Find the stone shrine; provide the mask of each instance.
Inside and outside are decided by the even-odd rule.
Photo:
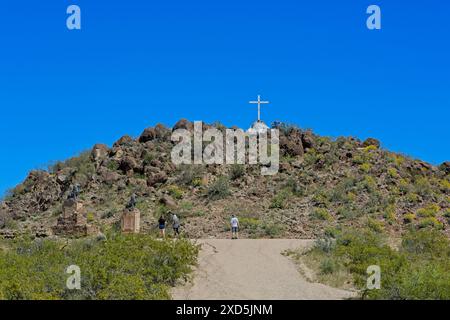
[[[63,207],[63,211],[62,216],[58,218],[57,225],[53,228],[54,235],[86,236],[95,233],[95,228],[87,223],[87,220],[84,214],[83,203],[72,198],[70,198],[64,201]]]
[[[139,233],[140,231],[140,213],[139,209],[135,208],[128,208],[124,210],[121,221],[121,231],[124,233]]]

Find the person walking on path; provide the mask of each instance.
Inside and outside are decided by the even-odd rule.
[[[174,213],[172,217],[173,225],[174,235],[178,236],[180,235],[179,230],[180,226],[180,222],[179,219],[175,213]]]
[[[233,214],[230,222],[231,224],[231,233],[232,239],[238,239],[239,221],[237,217]]]
[[[160,233],[161,236],[164,240],[165,236],[166,221],[163,216],[161,216],[158,221]]]

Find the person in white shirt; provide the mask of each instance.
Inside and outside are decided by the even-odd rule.
[[[232,239],[237,239],[238,237],[239,222],[238,218],[234,215],[233,214],[230,222],[231,224],[231,231]]]

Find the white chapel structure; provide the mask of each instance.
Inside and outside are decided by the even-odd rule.
[[[260,95],[258,95],[256,101],[249,101],[250,104],[257,104],[258,106],[258,117],[257,119],[247,131],[247,132],[251,134],[255,134],[267,132],[268,129],[269,131],[269,127],[262,121],[260,116],[261,114],[261,109],[260,111],[261,104],[269,104],[269,101],[262,101]]]

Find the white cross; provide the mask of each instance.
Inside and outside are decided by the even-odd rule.
[[[250,104],[258,104],[258,122],[260,122],[260,105],[263,104],[269,104],[269,101],[261,101],[261,99],[260,95],[257,96],[258,100],[256,101],[249,101]]]

